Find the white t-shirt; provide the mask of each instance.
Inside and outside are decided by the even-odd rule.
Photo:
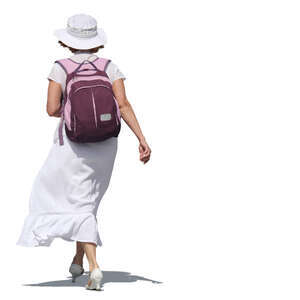
[[[66,73],[58,63],[54,63],[50,72],[47,78],[61,84],[62,90],[63,92],[65,89],[66,77]],[[112,62],[110,62],[107,67],[106,72],[112,84],[114,80],[121,79],[121,77],[124,81],[126,79],[124,75],[120,70],[117,65],[116,65]],[[74,53],[76,54],[71,57],[70,57],[74,62],[80,63],[87,59],[90,61],[94,61],[98,56],[94,54],[88,53],[82,53],[78,52],[80,53]]]

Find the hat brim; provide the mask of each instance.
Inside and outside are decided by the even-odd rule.
[[[97,28],[97,35],[93,37],[89,38],[81,38],[73,36],[72,35],[68,33],[66,29],[59,29],[54,31],[54,34],[57,38],[59,40],[68,46],[75,49],[84,50],[90,49],[101,46],[105,45],[107,41],[107,38],[105,32],[101,29]]]

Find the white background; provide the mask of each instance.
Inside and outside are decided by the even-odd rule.
[[[113,1],[7,1],[1,5],[1,119],[1,208],[0,225],[1,247],[1,294],[7,292],[9,297],[24,297],[52,299],[56,297],[117,299],[121,297],[125,299],[300,299],[299,191],[300,147],[299,139],[300,21],[300,1],[219,1],[214,0],[206,1]],[[134,108],[145,135],[153,151],[151,161],[144,166],[138,159],[138,142],[124,122],[119,139],[119,147],[110,187],[101,203],[98,216],[100,233],[104,246],[98,249],[98,260],[103,270],[112,272],[100,293],[87,291],[81,286],[68,287],[68,268],[74,254],[74,244],[56,239],[50,247],[24,248],[16,245],[28,208],[29,195],[34,178],[47,156],[58,119],[46,115],[47,76],[55,59],[71,56],[69,52],[58,45],[53,34],[54,29],[64,27],[68,16],[81,12],[93,15],[108,34],[108,45],[98,54],[113,60],[126,76],[127,95]],[[135,276],[146,277],[162,284],[139,280]],[[49,282],[47,287],[22,285]],[[122,273],[118,272],[131,272],[131,278]]]

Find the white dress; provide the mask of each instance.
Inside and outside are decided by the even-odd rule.
[[[118,137],[113,137],[101,142],[80,144],[69,141],[63,129],[64,141],[64,145],[59,145],[58,138],[58,125],[55,133],[52,147],[45,162],[34,181],[30,197],[29,209],[29,213],[25,220],[21,234],[16,245],[33,247],[34,246],[50,246],[52,242],[55,238],[61,238],[67,241],[78,241],[95,243],[98,247],[102,245],[98,230],[97,217],[96,217],[99,204],[109,184],[113,168],[118,145]],[[64,85],[63,79],[64,75],[63,70],[60,70],[55,63],[48,78],[60,82],[63,88]],[[121,78],[126,78],[113,63],[109,73],[107,73],[111,81]],[[71,58],[79,62],[83,61],[89,54],[80,53],[75,55]]]

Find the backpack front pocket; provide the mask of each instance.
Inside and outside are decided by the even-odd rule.
[[[87,85],[87,84],[79,87],[71,93],[71,123],[72,133],[70,133],[76,141],[97,141],[110,136],[114,136],[118,129],[118,125],[117,110],[111,89],[103,85],[99,84]]]

